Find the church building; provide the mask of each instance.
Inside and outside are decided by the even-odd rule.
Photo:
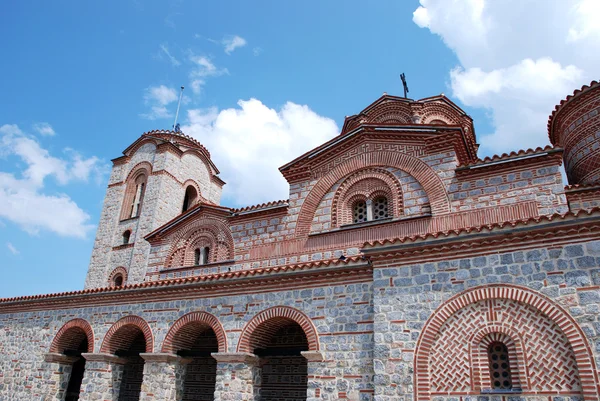
[[[346,118],[339,135],[279,168],[289,185],[289,198],[241,208],[220,205],[224,183],[209,151],[199,141],[180,132],[158,130],[145,133],[114,159],[84,288],[80,291],[0,299],[0,400],[7,401],[234,401],[598,401],[600,392],[600,83],[595,81],[568,96],[551,112],[547,127],[551,145],[480,159],[473,120],[444,94],[417,100],[385,94],[359,113]],[[569,185],[564,184],[560,166],[564,165]]]

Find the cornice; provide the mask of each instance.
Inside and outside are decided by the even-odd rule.
[[[249,293],[281,291],[282,290],[313,287],[333,283],[365,282],[371,279],[371,267],[369,262],[358,256],[341,261],[337,260],[318,261],[295,265],[247,270],[185,278],[147,282],[119,287],[108,287],[54,294],[39,295],[5,299],[0,299],[0,313],[10,313],[31,310],[47,310],[120,304],[141,303],[168,300],[206,298]]]
[[[495,169],[539,162],[540,157],[561,164],[563,148],[554,147],[550,145],[540,148],[515,151],[508,154],[496,155],[477,160],[472,163],[460,165],[456,168],[457,173],[463,173],[467,172],[472,173],[476,171],[488,171],[490,167]]]

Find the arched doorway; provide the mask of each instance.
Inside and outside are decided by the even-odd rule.
[[[75,319],[66,323],[59,331],[50,347],[50,352],[67,356],[70,362],[70,373],[68,381],[63,389],[65,390],[64,401],[78,401],[85,369],[86,361],[81,354],[93,351],[93,332],[91,327],[88,322],[82,319]]]
[[[183,316],[175,322],[167,334],[161,352],[166,353],[175,353],[189,361],[182,371],[183,380],[181,392],[177,397],[178,400],[187,401],[212,401],[214,397],[217,368],[217,362],[211,355],[212,353],[225,352],[227,348],[225,332],[215,316],[205,312],[193,312]]]
[[[121,358],[125,361],[120,379],[120,383],[115,383],[115,388],[119,387],[119,394],[118,401],[138,401],[140,397],[141,388],[143,380],[144,360],[140,354],[145,353],[152,352],[153,348],[153,340],[151,331],[148,325],[142,318],[135,316],[128,316],[115,323],[108,331],[103,342],[101,349],[101,353],[107,353],[115,355]]]
[[[254,354],[260,357],[261,379],[258,393],[261,401],[305,401],[307,397],[307,360],[300,353],[309,349],[306,335],[300,325],[292,320],[273,325],[272,330],[267,330],[268,335],[254,349]],[[268,326],[269,321],[262,324]]]

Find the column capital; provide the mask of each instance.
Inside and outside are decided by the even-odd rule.
[[[141,353],[140,355],[144,360],[145,362],[154,363],[173,363],[186,364],[191,362],[191,359],[181,357],[175,354],[167,353]]]
[[[306,358],[308,362],[321,362],[325,359],[321,351],[303,351],[302,350],[301,355]]]
[[[94,362],[102,362],[114,364],[124,365],[127,361],[127,359],[119,357],[115,355],[106,353],[83,353],[82,355],[87,361]]]
[[[68,356],[63,354],[57,353],[47,353],[43,356],[45,361],[50,363],[69,364],[73,363],[79,359],[78,357]]]
[[[211,356],[218,362],[240,362],[248,364],[255,364],[259,362],[259,357],[253,354],[249,353],[240,353],[234,352],[236,353],[211,353]]]

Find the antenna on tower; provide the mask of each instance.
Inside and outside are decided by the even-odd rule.
[[[177,124],[178,115],[180,108],[184,86],[181,86],[181,89],[178,104],[175,119],[173,126],[174,131],[179,133],[180,132],[181,132],[179,124]]]

